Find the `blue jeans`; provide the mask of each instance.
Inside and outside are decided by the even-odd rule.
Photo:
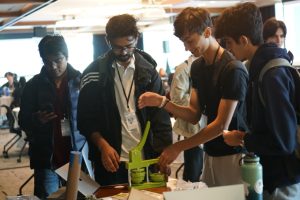
[[[51,194],[55,192],[59,189],[60,185],[60,181],[59,177],[55,172],[54,170],[46,169],[34,169],[34,195],[40,198],[41,199],[45,199]]]
[[[274,192],[271,194],[266,191],[263,192],[263,199],[266,200],[299,200],[300,198],[300,183],[299,183],[284,187],[276,188]]]
[[[203,162],[203,149],[198,146],[184,151],[184,163],[183,180],[193,182],[199,182],[201,174],[202,174]]]

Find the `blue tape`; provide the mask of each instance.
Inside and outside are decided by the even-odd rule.
[[[74,159],[75,161],[75,156],[79,155],[77,156],[79,156],[78,163],[79,164],[81,165],[82,160],[82,156],[81,152],[77,151],[71,151],[70,154],[70,165],[72,168],[74,161],[75,163]]]

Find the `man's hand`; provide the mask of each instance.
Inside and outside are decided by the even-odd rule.
[[[110,172],[115,172],[117,171],[119,167],[120,159],[118,154],[114,148],[112,147],[107,143],[107,144],[102,147],[101,148],[101,157],[102,163],[105,169]]]
[[[148,106],[151,107],[159,107],[161,104],[163,100],[163,96],[160,95],[156,93],[150,92],[146,92],[140,96],[138,101],[138,105],[139,109],[141,109]]]
[[[236,130],[232,130],[234,131],[223,131],[223,137],[226,144],[230,146],[242,146],[244,145],[244,141],[243,139],[245,135],[245,132],[240,131]]]
[[[170,174],[171,172],[169,165],[170,164],[177,158],[180,152],[181,151],[177,148],[176,144],[174,144],[164,149],[164,150],[161,154],[159,160],[158,164],[159,164],[161,173]]]
[[[37,118],[40,122],[40,123],[44,124],[47,123],[52,120],[56,118],[57,116],[54,112],[40,111],[36,112],[35,114]]]

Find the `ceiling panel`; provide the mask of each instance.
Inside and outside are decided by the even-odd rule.
[[[90,31],[92,30],[103,31],[106,23],[109,18],[114,15],[126,13],[132,14],[139,18],[140,26],[151,26],[156,24],[169,23],[171,18],[187,6],[197,7],[197,6],[206,8],[212,13],[220,13],[225,7],[232,6],[240,2],[244,2],[246,0],[217,0],[213,1],[203,0],[0,0],[0,31],[5,32],[22,30],[21,31],[27,30],[32,31],[34,26],[41,26],[54,30]],[[279,0],[265,0],[263,1],[255,1],[258,3],[271,4]]]
[[[0,31],[7,27],[13,26],[14,24],[32,13],[37,11],[50,4],[56,1],[57,0],[0,0]]]

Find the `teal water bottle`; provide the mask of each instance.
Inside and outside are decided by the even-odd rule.
[[[262,200],[263,198],[263,182],[262,175],[263,171],[262,170],[262,166],[259,162],[259,157],[254,154],[251,153],[246,155],[243,159],[243,163],[241,166],[241,173],[243,181],[245,186],[246,192],[246,199],[249,200]]]

